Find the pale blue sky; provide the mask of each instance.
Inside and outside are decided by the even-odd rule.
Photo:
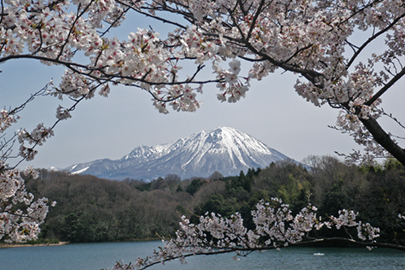
[[[309,155],[334,155],[334,151],[349,153],[356,146],[351,138],[327,127],[327,125],[334,125],[338,111],[325,106],[320,109],[307,102],[296,94],[293,87],[297,77],[291,74],[282,74],[278,72],[259,82],[253,82],[246,98],[235,104],[221,103],[216,99],[217,90],[214,85],[206,86],[203,94],[198,97],[205,104],[195,113],[171,112],[167,115],[159,114],[154,108],[149,94],[136,88],[113,87],[109,99],[98,96],[91,100],[81,103],[72,114],[72,118],[62,122],[55,128],[55,135],[43,146],[38,148],[39,153],[34,161],[22,164],[46,168],[53,166],[63,168],[73,164],[104,158],[117,159],[123,156],[139,145],[153,145],[167,143],[203,130],[211,130],[223,125],[236,128],[253,136],[273,148],[294,159],[300,161]],[[26,100],[30,94],[41,88],[52,78],[57,82],[63,73],[63,67],[48,67],[32,60],[16,60],[0,65],[0,84],[0,103],[7,108],[17,106]],[[66,103],[50,97],[42,97],[31,103],[20,115],[22,118],[14,127],[24,127],[30,130],[37,124],[42,122],[49,126],[54,122],[57,105]],[[392,112],[400,120],[405,118],[402,102],[404,97],[404,92],[400,81],[384,98],[386,112]],[[122,37],[131,31],[136,31],[139,22],[133,21],[118,33]]]

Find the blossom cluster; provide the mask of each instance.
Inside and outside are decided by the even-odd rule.
[[[38,124],[36,128],[34,128],[32,132],[28,132],[25,128],[18,131],[18,140],[20,144],[20,151],[19,155],[28,161],[33,159],[37,152],[34,148],[38,145],[42,145],[47,139],[54,135],[52,128],[47,128],[42,124]],[[31,147],[24,144],[26,141]]]
[[[207,213],[199,218],[199,224],[191,223],[184,215],[180,223],[180,228],[176,233],[176,238],[164,242],[164,246],[154,252],[154,255],[146,258],[139,258],[132,264],[117,263],[112,269],[143,269],[155,264],[177,259],[184,263],[186,256],[204,254],[216,253],[223,251],[239,253],[245,251],[262,250],[272,248],[278,248],[313,239],[309,234],[313,231],[319,231],[322,227],[338,229],[352,227],[357,227],[358,237],[361,241],[374,240],[379,236],[379,229],[356,220],[357,215],[353,211],[341,210],[337,218],[332,216],[329,221],[322,221],[316,214],[317,208],[311,205],[303,208],[299,213],[294,216],[289,206],[277,198],[272,198],[270,202],[261,201],[257,203],[256,210],[251,211],[255,228],[251,231],[244,226],[242,216],[238,213],[234,214],[227,218],[214,213]]]
[[[5,169],[5,165],[4,162],[0,161],[0,239],[4,239],[5,242],[25,242],[29,240],[36,240],[40,231],[39,225],[43,223],[48,212],[48,199],[42,198],[34,200],[34,195],[26,191],[24,181],[18,170]],[[38,173],[30,167],[24,171],[25,176],[31,175],[31,177],[38,177]],[[54,207],[55,202],[51,203]]]
[[[2,133],[14,123],[17,121],[18,117],[17,117],[14,115],[10,115],[8,111],[4,109],[0,110],[0,134]]]

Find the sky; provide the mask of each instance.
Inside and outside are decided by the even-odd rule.
[[[150,146],[167,143],[203,130],[211,130],[223,126],[235,128],[250,135],[291,158],[300,161],[311,155],[327,155],[336,156],[335,151],[346,153],[359,148],[350,137],[328,127],[334,125],[339,111],[326,106],[319,108],[307,102],[295,93],[293,86],[297,79],[296,75],[277,72],[260,81],[254,81],[245,98],[235,104],[222,103],[215,98],[218,91],[214,85],[205,85],[203,94],[196,97],[204,103],[196,113],[170,111],[167,115],[161,114],[153,107],[150,94],[139,89],[121,86],[113,87],[108,98],[99,96],[81,103],[72,114],[72,118],[61,122],[54,130],[55,136],[51,138],[42,146],[37,148],[39,153],[33,161],[23,163],[20,167],[31,165],[37,168],[48,168],[52,167],[65,168],[74,164],[106,158],[119,159],[141,144]],[[0,106],[8,108],[20,105],[33,93],[40,89],[52,78],[57,83],[64,69],[60,67],[49,67],[32,60],[17,60],[0,65]],[[55,120],[56,109],[58,105],[69,104],[69,100],[61,101],[53,97],[40,97],[29,104],[20,114],[21,120],[13,127],[31,130],[40,122],[50,127]],[[387,93],[382,102],[387,112],[391,112],[400,120],[405,118],[405,112],[403,108],[404,92],[400,82]],[[139,21],[131,21],[130,25],[125,25],[118,33],[124,37],[131,31],[136,31],[133,26],[139,26]],[[387,124],[390,130],[393,125]]]

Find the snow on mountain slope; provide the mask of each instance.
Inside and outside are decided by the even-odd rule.
[[[84,174],[90,174],[102,178],[121,180],[126,178],[139,179],[150,181],[160,176],[163,177],[169,174],[177,174],[183,179],[195,176],[203,177],[207,177],[215,171],[221,172],[224,176],[233,175],[238,175],[241,170],[247,171],[249,168],[266,167],[272,162],[288,159],[288,157],[273,149],[245,133],[229,127],[221,127],[211,131],[202,131],[185,138],[183,138],[171,143],[154,146],[140,146],[134,149],[127,155],[118,160],[103,159],[71,166],[65,169],[71,173]]]

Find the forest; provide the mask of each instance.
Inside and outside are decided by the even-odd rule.
[[[334,157],[326,156],[310,156],[305,161],[311,167],[306,167],[291,161],[272,163],[266,168],[251,168],[245,174],[242,170],[238,176],[225,177],[216,171],[207,179],[201,178],[181,179],[176,175],[170,174],[147,183],[139,180],[129,179],[122,181],[107,180],[88,175],[71,175],[64,172],[41,170],[39,179],[25,179],[27,189],[38,197],[46,197],[57,202],[56,206],[50,209],[46,222],[41,225],[41,233],[38,242],[56,242],[60,241],[75,242],[127,241],[153,239],[173,236],[178,227],[181,215],[189,217],[192,222],[197,222],[199,216],[207,212],[214,212],[226,217],[236,212],[241,213],[248,228],[253,227],[250,213],[260,199],[269,200],[273,197],[281,198],[283,202],[289,204],[296,213],[309,203],[318,207],[318,214],[325,219],[331,215],[337,216],[338,209],[349,209],[360,213],[359,219],[381,228],[381,235],[378,241],[405,245],[404,223],[398,217],[399,213],[405,213],[405,167],[395,160],[387,160],[384,164],[376,166],[366,166],[346,165]],[[345,231],[332,230],[328,232],[331,236],[345,234]]]

